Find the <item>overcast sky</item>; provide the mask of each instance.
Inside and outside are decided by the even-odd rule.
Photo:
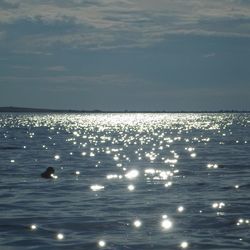
[[[49,108],[119,110],[211,110],[229,109],[250,110],[250,0],[244,0],[51,0],[0,0],[0,106],[16,106]]]

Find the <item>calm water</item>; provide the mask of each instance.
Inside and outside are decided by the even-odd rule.
[[[176,249],[250,249],[250,114],[64,114],[0,114],[0,121],[0,249],[111,249],[142,250],[153,249],[157,250]],[[56,170],[54,178],[49,180],[40,178],[40,174],[49,166],[53,166]]]

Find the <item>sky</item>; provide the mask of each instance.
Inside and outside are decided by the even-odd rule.
[[[91,110],[95,109],[119,111],[128,110],[142,111],[215,110],[250,110],[250,0],[101,0],[0,0],[0,106],[13,106],[45,108]]]

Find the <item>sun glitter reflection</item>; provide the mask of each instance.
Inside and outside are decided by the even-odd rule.
[[[185,210],[183,206],[179,206],[177,209],[178,212],[181,213]]]
[[[53,174],[51,174],[51,177],[54,179],[58,179],[58,176]]]
[[[133,223],[133,225],[137,228],[141,227],[142,223],[140,220],[135,220]]]
[[[125,174],[125,177],[129,179],[134,179],[138,177],[139,173],[139,171],[135,169],[131,170]]]
[[[183,241],[180,245],[181,248],[186,249],[189,245],[187,241]]]
[[[106,246],[106,242],[104,240],[100,240],[98,243],[98,246],[101,247],[105,247]]]
[[[37,225],[36,224],[32,224],[31,226],[30,224],[30,229],[32,230],[36,230],[37,229]]]
[[[58,241],[59,240],[63,240],[64,239],[64,235],[62,233],[58,233],[57,236]]]
[[[58,164],[65,159],[58,167],[66,166],[69,158],[72,163],[86,157],[83,166],[92,166],[100,167],[94,175],[91,168],[91,176],[75,169],[74,174],[82,176],[76,185],[81,185],[81,180],[87,184],[88,195],[95,196],[92,201],[102,205],[102,201],[110,201],[113,195],[112,191],[115,189],[114,197],[123,196],[122,200],[129,205],[122,219],[123,213],[123,206],[118,207],[120,200],[113,204],[119,208],[114,211],[105,208],[104,220],[109,223],[109,212],[115,221],[117,215],[123,220],[131,222],[127,224],[121,224],[122,233],[132,229],[139,236],[146,231],[153,232],[149,237],[154,240],[155,227],[164,234],[169,234],[168,230],[172,230],[186,234],[187,226],[185,212],[189,213],[189,209],[201,214],[206,217],[207,208],[203,206],[204,212],[198,207],[192,207],[181,192],[189,182],[184,179],[185,175],[192,181],[193,174],[187,171],[184,164],[189,164],[189,158],[194,156],[194,170],[196,165],[202,165],[206,174],[223,166],[212,162],[202,161],[208,158],[205,154],[217,139],[205,150],[205,146],[209,139],[202,136],[210,136],[214,139],[219,128],[224,132],[220,121],[215,121],[217,115],[213,118],[205,116],[184,114],[177,115],[163,114],[159,115],[149,114],[104,114],[98,115],[77,115],[57,116],[46,119],[40,117],[33,119],[37,126],[43,125],[54,126],[48,146],[44,144],[44,149],[48,149],[47,153],[50,160]],[[232,210],[229,199],[227,205],[220,201],[220,196],[216,198],[216,194],[212,200],[206,201],[210,212],[222,212],[227,206]],[[174,248],[186,248],[194,243],[177,235]],[[105,247],[106,243],[101,236],[91,235],[93,243],[97,248]],[[60,130],[62,139],[66,138],[70,148],[64,151],[59,145],[59,138],[54,134]],[[140,218],[144,212],[144,203],[146,208],[156,208],[151,211],[152,222],[157,225],[150,227],[150,219]],[[229,183],[231,188],[238,198],[245,190],[242,182],[242,192],[235,193],[236,189],[240,188],[241,182]],[[107,242],[108,248],[113,248],[119,239],[114,235],[113,242],[109,242],[113,235],[108,235]],[[236,217],[234,222],[243,227],[250,221]],[[171,210],[170,218],[166,215],[161,218],[158,213],[164,209]],[[28,229],[36,230],[36,226],[28,225]],[[53,142],[57,142],[56,147],[49,149]],[[214,174],[209,176],[209,181],[213,181]],[[194,225],[193,232],[200,229]],[[125,238],[133,243],[134,238]],[[31,144],[27,142],[28,148],[32,148]],[[146,198],[137,203],[142,196]],[[142,221],[137,219],[135,212],[139,217]],[[73,166],[79,166],[77,161]],[[190,220],[191,226],[195,221]],[[13,155],[11,162],[15,162]],[[104,215],[97,213],[97,217]],[[110,234],[104,230],[103,234]],[[72,238],[66,234],[65,238]],[[184,146],[187,152],[182,151]],[[67,156],[69,152],[73,157]],[[178,172],[177,165],[180,170],[180,175]],[[159,201],[164,197],[164,202]],[[161,206],[157,207],[158,204],[165,204]],[[16,162],[21,164],[20,159]],[[202,157],[198,157],[200,152]],[[184,188],[179,190],[179,186]],[[58,232],[54,236],[57,242],[56,236]],[[197,152],[197,160],[195,158]],[[56,159],[58,153],[58,161]],[[38,224],[38,232],[40,227]],[[98,230],[93,233],[98,233]]]
[[[209,163],[208,165],[207,163],[207,168],[212,169],[217,169],[218,168],[218,164],[213,164]]]
[[[167,182],[165,185],[165,187],[169,187],[172,186],[172,182]]]
[[[89,188],[93,191],[99,191],[105,188],[103,187],[105,186],[97,185],[93,185]]]
[[[236,224],[238,226],[245,224],[249,225],[250,221],[249,219],[244,219],[240,218],[240,220],[239,218]]]
[[[161,225],[164,230],[168,230],[172,228],[173,224],[169,219],[164,219],[161,223]]]
[[[216,202],[212,204],[212,208],[217,209],[223,209],[221,208],[225,207],[225,203],[223,202]]]
[[[60,158],[60,156],[59,155],[55,155],[54,158],[55,160],[59,160]]]
[[[152,168],[149,168],[144,170],[145,174],[149,174],[154,175],[156,172],[156,170]]]
[[[120,177],[116,174],[110,174],[106,176],[106,179],[116,179]]]

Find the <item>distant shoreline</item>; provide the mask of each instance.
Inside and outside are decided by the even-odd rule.
[[[68,109],[70,110],[60,109],[51,109],[35,108],[15,107],[0,107],[0,113],[250,113],[250,111],[246,111],[242,110],[241,111],[237,110],[227,110],[207,111],[157,111],[135,111],[131,110],[117,111],[112,111],[92,110],[74,110]]]

